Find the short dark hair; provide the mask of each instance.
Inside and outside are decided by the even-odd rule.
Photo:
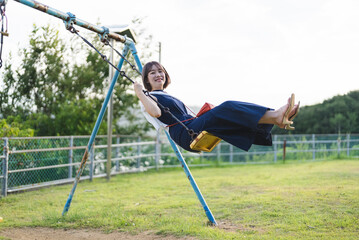
[[[142,71],[142,79],[144,87],[148,90],[146,91],[152,91],[152,87],[148,80],[148,75],[154,65],[155,66],[163,70],[165,74],[165,78],[164,88],[165,88],[171,83],[171,79],[167,71],[166,70],[159,62],[155,61],[152,61],[145,64]]]

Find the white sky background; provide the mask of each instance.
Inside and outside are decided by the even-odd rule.
[[[40,2],[63,12],[71,12],[81,19],[94,24],[99,20],[103,25],[128,24],[135,17],[146,17],[144,24],[148,33],[153,35],[155,42],[162,42],[162,62],[172,78],[172,83],[167,90],[190,106],[202,105],[205,101],[217,105],[226,100],[236,100],[256,103],[273,108],[281,107],[293,91],[303,105],[312,105],[336,95],[359,89],[359,1],[351,0],[297,0],[172,0],[129,0],[125,1],[107,0],[102,1],[88,0],[64,0],[58,1],[40,0]],[[64,28],[61,20],[14,1],[9,0],[6,9],[9,25],[10,37],[4,38],[3,62],[8,56],[10,50],[15,56],[18,48],[26,46],[33,22],[40,26],[50,22]],[[154,55],[152,60],[158,60],[158,56]]]

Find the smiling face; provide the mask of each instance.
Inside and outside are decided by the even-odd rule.
[[[154,90],[163,90],[163,86],[164,86],[166,78],[164,70],[159,66],[153,65],[150,69],[150,70],[147,76],[148,81],[152,88],[152,92]]]
[[[158,90],[162,90],[166,88],[171,82],[171,80],[167,72],[163,66],[159,63],[155,61],[151,61],[153,62],[149,62],[143,67],[142,78],[144,87],[149,91]]]

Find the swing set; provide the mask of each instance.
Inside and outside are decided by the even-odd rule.
[[[86,164],[87,160],[107,107],[117,80],[119,76],[135,83],[121,68],[125,62],[129,64],[134,71],[141,75],[142,69],[142,65],[138,56],[134,41],[129,37],[110,32],[108,28],[91,24],[78,18],[73,14],[69,12],[65,13],[35,1],[29,0],[15,0],[15,1],[33,8],[63,20],[67,30],[81,38],[87,45],[95,50],[101,57],[105,61],[116,70],[103,103],[95,124],[75,178],[74,183],[64,207],[62,214],[64,216],[69,210],[76,188]],[[198,151],[203,151],[210,152],[221,140],[221,139],[205,131],[197,133],[190,129],[172,114],[169,109],[158,102],[149,92],[144,90],[144,93],[158,104],[158,105],[165,113],[170,115],[176,122],[184,127],[192,138],[191,149]],[[207,217],[211,224],[218,225],[194,179],[178,147],[171,138],[167,130],[164,129],[167,137],[173,149],[183,168],[185,173],[203,208]],[[106,56],[93,46],[87,39],[80,35],[78,30],[73,26],[76,25],[94,32],[98,34],[101,41],[112,49],[121,57],[116,67]],[[2,63],[1,56],[4,36],[9,36],[7,26],[7,21],[5,13],[5,7],[8,0],[0,0],[1,25],[0,68]],[[115,49],[110,43],[108,39],[113,39],[124,44],[122,54]],[[130,51],[138,68],[129,62],[126,57]],[[4,31],[4,21],[6,18],[6,28]]]

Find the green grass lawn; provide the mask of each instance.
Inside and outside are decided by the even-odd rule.
[[[106,232],[119,231],[135,233],[151,230],[158,234],[180,236],[193,236],[199,239],[350,239],[359,239],[359,161],[351,160],[336,160],[321,162],[280,164],[272,165],[251,165],[211,168],[195,168],[191,169],[193,175],[217,221],[220,225],[216,227],[207,225],[207,218],[182,169],[169,169],[136,174],[119,175],[112,178],[109,182],[104,179],[97,179],[92,182],[87,181],[81,182],[78,186],[69,211],[65,217],[60,216],[72,185],[65,185],[16,194],[0,199],[0,215],[4,220],[0,225],[0,229],[11,227],[36,226],[58,228],[96,228]]]

